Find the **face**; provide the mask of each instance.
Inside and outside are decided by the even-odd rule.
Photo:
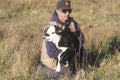
[[[51,25],[48,25],[47,33],[44,37],[46,40],[54,43],[57,41],[59,41],[60,37],[61,36],[57,34],[58,32],[57,33],[58,29],[56,32],[56,30],[55,26]]]
[[[64,23],[67,19],[68,21],[69,16],[71,12],[71,10],[69,9],[64,10],[60,9],[57,9],[56,11],[58,15],[58,17],[61,21],[62,22]]]

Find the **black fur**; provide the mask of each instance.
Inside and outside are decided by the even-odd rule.
[[[75,59],[74,59],[76,54],[79,52],[79,41],[76,35],[72,32],[71,31],[68,27],[64,27],[66,28],[59,33],[61,36],[61,38],[58,45],[61,47],[68,47],[68,49],[64,52],[62,53],[60,57],[61,57],[60,63],[66,65],[66,61],[68,61],[69,66],[68,66],[73,74],[75,74],[76,71],[75,66]]]

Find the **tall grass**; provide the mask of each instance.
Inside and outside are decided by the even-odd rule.
[[[53,79],[44,75],[40,75],[37,79],[34,75],[35,71],[36,71],[36,67],[40,59],[40,55],[41,51],[40,52],[43,30],[44,26],[48,23],[51,15],[55,8],[56,0],[6,0],[0,0],[0,80],[49,80]],[[80,25],[81,29],[83,32],[85,36],[85,52],[87,55],[88,60],[87,62],[90,69],[90,71],[86,72],[80,70],[73,79],[74,80],[119,80],[120,78],[120,73],[119,69],[120,65],[120,15],[120,1],[118,0],[83,0],[85,1],[79,0],[70,0],[72,1],[73,13],[71,14],[76,20]],[[70,80],[68,79],[70,78],[66,77],[61,80]]]

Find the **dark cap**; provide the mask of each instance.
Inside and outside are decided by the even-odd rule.
[[[59,9],[65,10],[66,9],[71,9],[71,7],[70,0],[59,0],[57,3],[57,4],[56,8]]]

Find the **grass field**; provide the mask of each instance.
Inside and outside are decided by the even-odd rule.
[[[41,50],[40,52],[43,30],[44,26],[48,23],[52,13],[54,11],[56,2],[58,0],[0,0],[0,80],[56,80],[58,79],[53,79],[43,74],[36,78],[34,75],[40,56]],[[120,26],[120,0],[71,0],[73,9],[73,11],[71,14],[79,24],[85,36],[85,52],[87,55],[89,60],[88,61],[88,65],[91,71],[87,72],[83,72],[82,70],[78,71],[77,75],[71,80],[120,80]],[[68,80],[70,79],[66,77],[62,79],[59,80]],[[93,26],[90,29],[89,26]]]

